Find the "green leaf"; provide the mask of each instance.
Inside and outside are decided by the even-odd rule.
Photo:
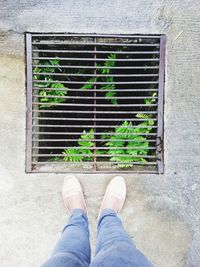
[[[83,154],[88,154],[92,156],[84,156],[84,159],[87,160],[91,160],[93,157],[93,150],[89,148],[94,146],[94,141],[92,141],[94,138],[94,130],[92,129],[88,132],[84,130],[80,138],[79,139],[78,143],[80,147],[79,150],[80,153]]]
[[[87,82],[86,80],[86,84],[85,84],[79,89],[81,90],[85,90],[92,89],[94,85],[95,79],[96,78],[90,78]]]
[[[148,114],[139,113],[135,115],[137,116],[135,117],[142,119],[147,119],[147,121],[150,117],[150,115]]]
[[[104,76],[102,77],[93,77],[87,80],[85,84],[79,89],[82,90],[89,90],[93,88],[95,82],[109,82],[109,84],[107,84],[100,86],[99,90],[112,91],[110,90],[114,91],[115,90],[115,86],[113,77]],[[110,66],[111,67],[115,66],[116,62],[116,54],[111,54],[107,56],[107,61],[106,59],[102,66],[102,64],[99,64],[97,65],[97,71],[101,73],[102,74],[110,74],[111,72]],[[104,97],[114,105],[118,104],[118,102],[116,96],[116,92],[107,92]],[[99,66],[104,67],[102,68],[98,68]]]
[[[42,89],[38,92],[40,96],[44,96],[44,98],[39,98],[39,102],[44,103],[40,105],[40,108],[48,108],[53,106],[59,103],[65,102],[65,98],[60,98],[57,96],[63,96],[67,95],[67,91],[59,90],[45,90],[45,88],[49,88],[48,87],[57,89],[62,88],[66,88],[63,84],[58,81],[56,82],[55,83],[51,75],[47,73],[56,73],[57,70],[62,71],[59,67],[59,60],[55,58],[56,59],[49,60],[41,64],[46,65],[51,65],[54,67],[45,67],[39,68],[37,65],[34,69],[34,73],[37,73],[34,78],[35,80],[39,80],[40,78],[40,73],[46,73],[48,74],[45,76],[41,76],[41,80],[42,79],[46,81],[46,83],[34,82],[34,86],[40,87]],[[55,98],[51,97],[52,98],[48,98],[48,96],[56,96]],[[40,64],[40,63],[41,62],[37,63]]]
[[[58,66],[59,64],[59,59],[52,59],[48,61],[52,64],[50,65],[53,65]]]
[[[74,154],[79,154],[79,150],[74,148],[67,148],[69,149],[65,149],[62,153],[67,156],[64,157],[64,161],[75,162],[81,162],[83,160],[83,156],[81,155],[76,155]]]

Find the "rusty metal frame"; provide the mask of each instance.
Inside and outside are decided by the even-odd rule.
[[[27,117],[26,126],[26,172],[31,172],[32,170],[32,78],[33,80],[32,73],[32,35],[29,33],[27,33],[25,37],[26,39],[26,79],[27,91],[26,113]]]
[[[164,173],[164,151],[163,147],[164,129],[164,91],[165,61],[166,39],[165,35],[154,36],[132,35],[116,35],[76,34],[55,34],[55,36],[83,36],[87,37],[92,36],[94,40],[94,48],[96,52],[97,46],[100,44],[96,42],[96,37],[126,37],[132,37],[155,38],[160,39],[159,64],[158,96],[157,127],[157,132],[156,143],[157,149],[156,151],[158,160],[157,161],[157,171],[145,170],[131,171],[117,170],[109,171],[103,170],[105,171],[96,170],[96,156],[95,154],[94,159],[93,165],[97,173],[137,173],[149,173],[160,174]],[[44,172],[39,170],[36,170],[32,167],[35,163],[32,157],[33,157],[32,148],[33,150],[33,125],[32,121],[33,117],[33,66],[33,58],[32,54],[33,50],[32,46],[33,44],[32,40],[32,36],[54,36],[54,34],[48,34],[26,33],[25,40],[26,38],[26,73],[27,81],[26,79],[27,91],[27,109],[26,111],[27,115],[26,154],[26,172]],[[95,118],[98,113],[96,109],[97,106],[96,101],[96,84],[95,82],[94,94],[94,123],[95,133],[94,131],[95,140],[97,140],[96,126],[96,122]],[[96,74],[96,67],[97,59],[94,51],[94,68],[94,74]],[[82,172],[87,173],[91,173],[91,171],[73,171],[78,173]],[[151,91],[151,89],[143,89],[143,91]],[[94,149],[94,153],[96,150],[96,144]],[[38,162],[39,166],[42,162]],[[139,91],[136,88],[135,91]],[[154,135],[153,133],[148,135]]]
[[[164,139],[164,93],[165,73],[165,63],[166,43],[166,37],[165,35],[161,35],[160,42],[160,52],[159,71],[159,79],[158,98],[158,118],[157,141],[158,167],[158,173],[163,175],[164,171],[164,143],[163,145]]]

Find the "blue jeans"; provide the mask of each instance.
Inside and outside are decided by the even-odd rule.
[[[124,229],[121,221],[114,210],[108,209],[103,210],[98,223],[98,231],[95,255],[94,259],[91,262],[91,256],[89,239],[88,218],[82,209],[74,209],[71,215],[68,222],[63,229],[62,234],[51,256],[41,267],[92,267],[140,267],[154,267],[140,251],[136,249],[135,245]]]

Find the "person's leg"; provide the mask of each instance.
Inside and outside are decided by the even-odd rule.
[[[153,266],[143,254],[138,250],[137,250],[135,245],[127,233],[124,229],[121,221],[117,215],[117,212],[120,212],[125,200],[126,194],[126,186],[125,182],[122,177],[115,177],[110,183],[107,188],[106,193],[102,202],[98,224],[98,232],[95,257],[90,266],[93,267],[102,266],[116,267],[120,266],[133,267],[151,267]]]
[[[70,176],[64,181],[63,190],[63,197],[65,205],[71,213],[68,223],[65,225],[60,238],[55,247],[51,256],[41,267],[84,267],[89,266],[90,262],[90,249],[89,236],[88,221],[86,207],[83,196],[82,191],[81,185],[75,177]]]
[[[108,209],[104,209],[101,214],[98,224],[98,234],[96,246],[96,250],[95,257],[90,266],[92,267],[103,266],[116,267],[120,266],[133,267],[151,267],[153,266],[143,254],[138,250],[137,250],[135,245],[127,233],[124,229],[121,221],[114,210]]]
[[[82,209],[74,209],[70,217],[68,223],[64,227],[62,234],[53,251],[52,255],[49,260],[42,265],[42,267],[67,267],[71,266],[76,267],[81,266],[89,266],[90,260],[90,251],[89,238],[88,221],[87,217],[85,213]]]

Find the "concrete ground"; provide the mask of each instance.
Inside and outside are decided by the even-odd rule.
[[[165,138],[164,142],[165,160],[165,175],[148,175],[134,174],[125,176],[128,186],[128,195],[125,207],[121,214],[125,227],[135,241],[138,248],[142,250],[157,267],[200,267],[200,261],[200,163],[200,92],[199,88],[200,62],[200,2],[196,0],[164,0],[114,0],[103,1],[77,0],[60,1],[46,0],[34,1],[18,0],[0,1],[0,23],[0,145],[1,149],[0,158],[0,236],[1,240],[0,257],[0,267],[35,267],[40,265],[49,255],[59,235],[67,216],[63,206],[60,192],[64,174],[25,174],[26,97],[25,76],[24,31],[41,32],[129,33],[166,34],[167,42],[165,96]],[[89,217],[91,225],[91,239],[93,250],[96,234],[96,222],[99,206],[107,183],[113,175],[80,174],[79,177],[84,187],[89,211]]]
[[[186,184],[181,187],[183,180],[179,178],[179,185],[177,181],[171,187],[167,181],[161,177],[156,177],[148,178],[144,176],[131,175],[126,177],[128,188],[128,197],[124,208],[121,215],[125,227],[131,236],[135,241],[138,248],[142,250],[156,266],[171,267],[194,266],[198,266],[198,251],[199,246],[198,231],[198,214],[199,214],[191,202],[197,200],[198,183],[197,182],[190,185]],[[24,266],[36,267],[48,257],[56,241],[59,237],[61,229],[67,218],[66,212],[63,206],[62,200],[60,192],[64,175],[29,175],[29,178],[25,175],[20,177],[17,173],[5,171],[4,176],[1,180],[1,209],[2,215],[0,219],[1,225],[0,229],[2,242],[0,260],[1,266],[5,267],[10,266]],[[89,213],[92,248],[94,251],[94,246],[96,231],[96,223],[100,202],[106,186],[112,175],[78,175],[84,187]],[[196,230],[192,229],[191,222],[196,224]],[[196,258],[197,263],[193,263]]]

